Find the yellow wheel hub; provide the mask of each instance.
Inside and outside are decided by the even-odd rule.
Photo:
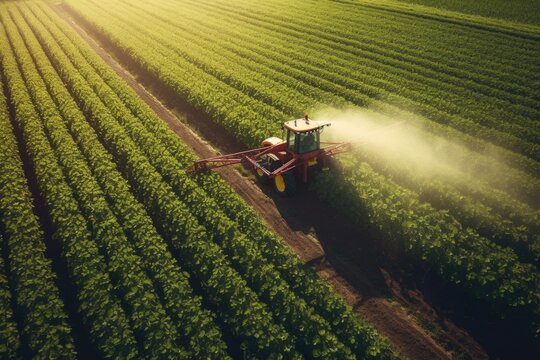
[[[276,189],[281,193],[283,193],[284,192],[286,187],[285,182],[285,181],[282,175],[277,175],[274,179]]]

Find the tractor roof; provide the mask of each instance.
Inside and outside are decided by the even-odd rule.
[[[286,122],[283,124],[284,128],[288,129],[294,132],[310,132],[327,125],[328,124],[322,124],[316,121],[310,120],[307,122],[304,118],[300,118],[302,119],[293,120]]]

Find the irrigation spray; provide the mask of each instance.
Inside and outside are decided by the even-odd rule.
[[[453,182],[457,181],[481,181],[489,183],[496,177],[499,185],[508,167],[491,155],[471,151],[461,144],[435,135],[417,126],[412,125],[410,113],[406,120],[388,116],[366,109],[353,109],[339,110],[330,108],[317,111],[312,114],[313,119],[331,122],[331,127],[324,132],[322,137],[322,141],[347,141],[355,144],[355,153],[360,157],[364,155],[374,161],[380,161],[390,166],[395,166],[422,176],[433,177],[443,181],[452,178]]]

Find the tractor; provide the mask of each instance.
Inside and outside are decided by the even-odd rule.
[[[194,163],[192,169],[198,172],[235,164],[241,163],[250,167],[261,183],[273,183],[277,192],[284,196],[291,196],[295,194],[298,182],[306,184],[311,176],[324,168],[333,168],[336,164],[333,156],[350,150],[350,144],[346,142],[321,142],[320,137],[323,130],[331,125],[330,123],[321,123],[310,119],[306,114],[304,118],[288,121],[282,125],[284,139],[273,137],[267,138],[261,143],[259,148],[199,160]]]

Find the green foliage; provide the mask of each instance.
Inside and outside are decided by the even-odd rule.
[[[20,340],[16,324],[13,318],[13,311],[11,307],[11,301],[12,297],[5,271],[5,266],[3,256],[0,256],[0,318],[3,320],[0,323],[0,356],[5,359],[15,359],[20,346]],[[0,240],[2,247],[4,244],[4,239],[0,233]]]
[[[43,357],[57,356],[70,358],[76,356],[71,333],[55,281],[50,260],[45,257],[45,243],[37,219],[32,210],[32,201],[23,170],[12,126],[9,119],[6,100],[3,94],[3,85],[0,81],[0,129],[0,211],[0,219],[6,231],[2,246],[9,261],[10,279],[13,285],[13,297],[22,319],[21,329],[28,340],[29,352],[35,356],[40,353]],[[4,337],[1,348],[6,357],[13,357],[19,349],[19,342],[16,328],[10,319],[9,300],[9,291],[6,284],[7,279],[2,280],[2,297],[4,328],[1,333]],[[1,51],[1,65],[9,70],[9,60],[5,59],[4,50]],[[0,29],[0,38],[6,51],[9,46],[2,29]],[[5,78],[9,79],[11,75],[7,74]],[[3,262],[1,268],[5,268]]]
[[[429,42],[423,33],[448,34],[440,28],[437,17],[412,19],[375,6],[338,6],[323,1],[310,8],[309,3],[280,1],[255,3],[238,0],[233,9],[227,1],[184,1],[171,7],[163,3],[119,2],[102,3],[89,1],[68,1],[72,8],[136,62],[247,145],[257,145],[265,136],[277,134],[281,120],[319,106],[367,105],[387,114],[403,114],[404,107],[424,116],[405,115],[406,120],[432,134],[455,138],[466,145],[469,164],[483,170],[484,157],[476,156],[477,151],[491,152],[504,160],[507,179],[489,181],[496,191],[479,183],[443,185],[410,175],[406,170],[381,167],[376,170],[409,183],[414,193],[379,175],[367,163],[350,162],[346,178],[321,177],[318,183],[320,196],[347,210],[353,221],[367,221],[386,235],[384,240],[434,269],[442,278],[467,290],[473,298],[486,302],[500,317],[527,318],[533,332],[538,330],[538,270],[518,260],[538,261],[534,235],[539,220],[529,205],[538,205],[539,135],[534,120],[540,113],[528,78],[535,76],[537,50],[531,44],[531,34],[479,25],[488,32],[475,46],[452,47],[447,44],[463,44],[470,36],[458,26],[446,44]],[[247,357],[282,358],[392,358],[397,355],[380,335],[356,315],[333,290],[300,262],[239,196],[214,173],[190,177],[183,171],[195,156],[91,49],[43,3],[22,3],[1,11],[3,27],[0,34],[2,64],[19,126],[55,228],[55,237],[62,242],[70,275],[77,287],[81,313],[98,348],[108,357],[169,357],[228,358],[227,349],[214,317],[235,337]],[[505,44],[491,50],[493,40],[520,34],[519,56],[523,59],[519,70],[508,54],[516,48]],[[482,62],[475,58],[476,51],[488,51],[495,56]],[[377,19],[383,29],[374,35],[368,20]],[[411,30],[409,49],[397,30]],[[450,210],[452,216],[421,201],[425,200]],[[501,191],[508,180],[515,187],[507,194]],[[199,287],[202,297],[194,295],[189,282]],[[366,25],[355,17],[365,16]],[[290,21],[292,14],[303,14]]]
[[[151,282],[143,271],[141,261],[129,244],[126,237],[109,207],[106,199],[96,180],[92,175],[83,156],[79,152],[75,143],[67,131],[55,103],[51,98],[44,83],[35,68],[33,62],[12,22],[5,17],[4,21],[21,70],[34,103],[43,120],[44,129],[60,164],[92,232],[92,237],[106,261],[112,279],[121,295],[129,305],[128,311],[134,331],[139,334],[145,352],[150,356],[184,357],[174,343],[178,336],[156,295]],[[22,28],[22,34],[31,30]]]
[[[36,59],[36,63],[46,82],[49,93],[53,95],[58,103],[65,102],[61,110],[70,132],[79,145],[97,179],[112,201],[111,205],[141,257],[149,274],[153,275],[154,283],[158,287],[170,315],[179,330],[185,337],[186,344],[196,357],[213,358],[223,358],[227,357],[219,329],[213,324],[212,315],[201,307],[201,299],[193,295],[186,276],[175,262],[162,239],[157,232],[144,208],[134,197],[126,180],[122,178],[110,156],[98,139],[52,66],[46,59],[36,39],[31,36],[26,36],[26,40]]]
[[[444,279],[451,283],[462,286],[475,298],[489,305],[497,316],[504,318],[511,318],[528,324],[531,333],[537,333],[540,329],[540,305],[538,295],[540,291],[540,276],[535,266],[521,263],[513,252],[479,236],[469,229],[465,229],[445,211],[439,211],[426,204],[419,201],[416,195],[390,182],[386,181],[366,163],[358,163],[346,178],[346,182],[330,173],[317,178],[317,186],[319,194],[330,203],[344,211],[350,219],[358,223],[375,227],[392,246],[410,254],[424,263]]]
[[[449,211],[450,215],[459,220],[462,226],[474,229],[482,236],[502,246],[508,247],[514,250],[521,261],[536,264],[540,264],[540,223],[539,214],[529,207],[516,201],[503,192],[492,189],[480,184],[473,187],[462,181],[457,176],[453,177],[448,172],[443,176],[433,178],[411,170],[407,165],[394,162],[390,164],[367,150],[361,151],[362,158],[369,162],[375,171],[400,183],[402,185],[417,192],[419,200],[430,203],[435,208]],[[482,189],[485,196],[477,193],[478,189]],[[476,199],[482,197],[482,202]]]
[[[195,65],[242,92],[281,110],[299,112],[295,102],[283,107],[284,100],[301,99],[306,107],[314,103],[299,94],[318,94],[324,102],[339,105],[345,100],[358,105],[368,105],[386,111],[396,110],[388,102],[424,115],[438,122],[475,135],[465,139],[479,149],[485,148],[494,151],[489,145],[478,141],[479,135],[486,134],[487,139],[504,147],[524,142],[509,136],[513,131],[530,133],[528,143],[538,139],[536,132],[529,128],[531,121],[528,117],[538,116],[526,82],[516,79],[501,81],[490,72],[484,73],[485,66],[478,70],[470,57],[456,65],[443,61],[456,51],[452,48],[443,48],[436,52],[428,41],[414,43],[415,51],[377,40],[382,34],[366,35],[361,23],[354,23],[355,31],[350,30],[352,21],[330,19],[308,13],[292,23],[277,10],[271,9],[279,14],[268,24],[267,13],[250,8],[246,10],[240,7],[233,12],[217,4],[206,9],[214,16],[203,25],[198,22],[197,9],[192,13],[189,4],[183,4],[177,15],[184,14],[185,19],[181,24],[170,14],[172,9],[163,7],[159,3],[144,7],[142,14],[137,13],[138,6],[132,6],[129,12],[123,7],[117,10],[127,25],[167,45],[160,53],[171,58],[176,58],[177,67],[189,69]],[[136,13],[139,20],[157,12],[150,21],[159,21],[162,26],[159,34],[148,35],[148,25],[133,20]],[[421,125],[438,132],[448,133],[449,129],[438,126],[430,121],[422,121]],[[242,57],[241,67],[227,60],[231,52]],[[328,92],[323,95],[315,89],[305,91],[298,80]],[[510,116],[516,121],[521,118],[522,124],[502,122],[498,119]],[[267,106],[265,119],[280,122]],[[267,66],[259,66],[259,71],[246,71],[253,68],[250,59]],[[289,78],[278,87],[272,85],[272,79]],[[228,23],[237,25],[242,31],[229,31]],[[273,72],[268,72],[268,66],[281,73],[277,78]],[[533,164],[525,159],[516,160],[526,166]],[[260,29],[270,32],[271,36],[261,36]],[[530,150],[537,155],[538,148],[533,144]],[[522,71],[529,73],[531,66],[523,66]],[[206,44],[202,51],[197,44],[201,41]],[[335,31],[329,34],[325,29],[335,27]],[[340,15],[335,7],[328,10]],[[394,23],[393,18],[388,16],[388,23]],[[318,27],[311,26],[312,22],[320,23]],[[250,104],[254,110],[260,109],[254,104]],[[516,157],[505,152],[503,156]],[[173,29],[182,28],[181,34]],[[432,93],[442,96],[425,96]],[[494,63],[489,68],[502,65]],[[109,21],[104,28],[112,26]],[[484,116],[488,110],[491,116]],[[467,106],[460,105],[466,100]]]
[[[129,358],[137,357],[137,350],[135,340],[125,315],[113,291],[113,287],[105,270],[105,263],[94,243],[90,239],[85,219],[81,215],[71,190],[67,184],[55,156],[50,147],[39,117],[34,107],[18,68],[13,52],[9,46],[1,46],[0,51],[4,75],[9,89],[10,99],[14,107],[15,117],[21,130],[36,176],[40,192],[47,204],[55,230],[54,238],[64,244],[63,252],[71,275],[79,290],[78,296],[83,317],[90,327],[94,339],[99,345],[104,354],[111,357],[119,356]],[[41,346],[53,346],[49,348],[39,349],[39,354],[45,357],[75,357],[73,345],[69,343],[63,346],[55,345],[69,340],[69,336],[60,334],[69,330],[68,326],[57,326],[57,329],[46,329],[42,336],[58,336],[58,340],[45,343]],[[9,43],[2,27],[0,34],[2,44]],[[41,284],[46,275],[36,276],[31,281]],[[62,316],[62,312],[41,312],[48,315]],[[1,11],[2,18],[6,19],[7,11]],[[34,330],[44,331],[38,323]],[[30,309],[34,308],[34,304],[29,304]]]
[[[503,0],[478,1],[462,0],[399,0],[399,1],[416,4],[439,8],[454,11],[483,16],[533,24],[540,25],[540,7],[538,2],[534,0],[515,0],[511,1]]]

